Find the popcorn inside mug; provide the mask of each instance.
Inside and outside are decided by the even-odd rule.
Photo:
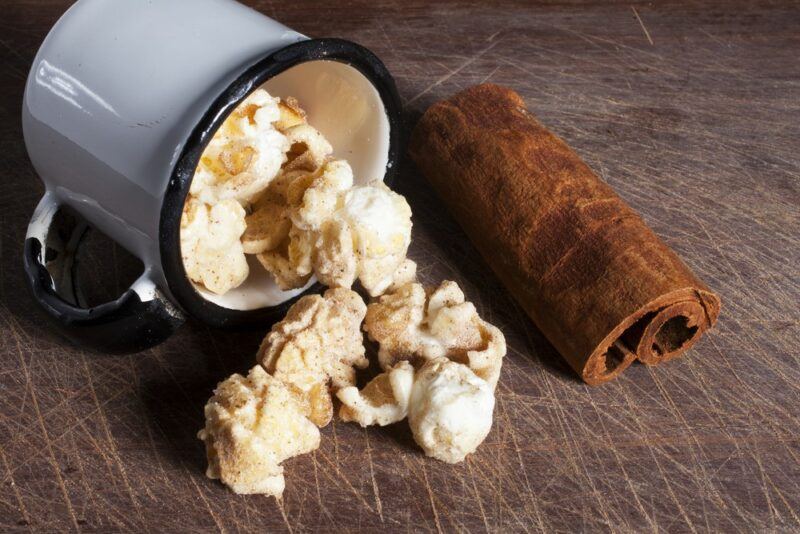
[[[296,65],[270,79],[240,103],[216,133],[200,159],[187,198],[181,222],[181,252],[187,275],[197,292],[207,300],[228,309],[250,310],[278,305],[301,293],[314,283],[313,272],[302,266],[310,261],[298,245],[303,239],[288,240],[289,227],[295,228],[282,208],[291,197],[297,202],[314,178],[335,188],[357,187],[371,182],[383,180],[389,160],[390,127],[383,101],[373,84],[355,68],[339,61],[315,60]],[[401,208],[394,209],[390,192],[381,187],[363,191],[376,214],[387,218],[385,239],[402,249],[403,232],[393,236],[392,224],[402,226],[405,218]],[[322,195],[318,200],[322,203],[336,201]],[[291,266],[285,259],[292,256]]]

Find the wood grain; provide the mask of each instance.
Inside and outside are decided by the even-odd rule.
[[[580,383],[501,287],[412,165],[404,164],[398,186],[414,209],[414,256],[425,280],[456,279],[485,316],[505,331],[510,349],[500,382],[495,427],[480,451],[462,465],[450,466],[426,458],[415,448],[405,424],[369,431],[337,422],[323,430],[323,445],[316,453],[288,462],[286,498],[238,497],[203,476],[203,450],[195,435],[202,423],[202,406],[218,379],[249,367],[262,332],[220,332],[190,323],[165,345],[133,356],[103,357],[72,348],[50,331],[22,284],[21,247],[27,221],[42,190],[26,156],[21,137],[19,111],[24,80],[39,43],[69,1],[8,0],[0,18],[0,225],[0,526],[1,530],[166,531],[332,530],[509,531],[791,531],[800,529],[800,176],[800,10],[795,2],[628,3],[442,2],[429,5],[416,0],[330,3],[256,1],[253,6],[306,34],[354,39],[375,51],[395,74],[411,125],[430,103],[472,84],[488,80],[515,88],[539,117],[570,144],[727,303],[719,324],[685,358],[654,369],[635,364],[616,382],[592,389]],[[87,276],[102,280],[109,295],[125,286],[135,262],[98,245],[85,260]]]

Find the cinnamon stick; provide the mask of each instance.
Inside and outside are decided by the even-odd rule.
[[[651,366],[673,358],[688,350],[717,320],[721,302],[655,234],[635,212],[573,152],[567,144],[540,124],[527,110],[524,101],[513,90],[489,84],[473,87],[429,108],[411,135],[410,155],[498,277],[556,349],[588,384],[599,384],[618,376],[635,358]]]

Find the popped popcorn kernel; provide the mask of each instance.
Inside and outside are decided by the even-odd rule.
[[[465,301],[463,293],[455,282],[443,281],[438,288],[424,288],[421,284],[412,282],[380,297],[377,301],[369,305],[364,327],[371,339],[379,343],[379,361],[384,370],[399,361],[417,358],[427,360],[444,357],[467,364],[472,370],[492,386],[496,386],[506,349],[505,339],[499,329],[480,318],[473,304]]]
[[[319,408],[312,411],[314,422],[320,426],[326,425],[332,416],[333,410],[328,386],[337,389],[355,384],[355,368],[364,368],[368,365],[360,327],[366,312],[366,306],[358,294],[348,289],[328,289],[323,295],[310,295],[302,298],[292,306],[284,319],[275,325],[264,339],[257,355],[257,359],[269,373],[291,387],[308,406]]]
[[[245,230],[245,211],[237,201],[230,199],[211,206],[191,197],[186,203],[182,214],[180,239],[182,260],[188,277],[196,283],[217,294],[224,294],[232,288],[239,286],[248,276],[249,269],[240,238]]]
[[[198,438],[205,442],[208,460],[207,477],[214,479],[219,479],[237,494],[252,494],[257,493],[278,496],[282,495],[285,485],[282,462],[289,458],[315,450],[320,445],[320,434],[316,425],[306,417],[300,405],[287,387],[279,380],[272,377],[260,365],[251,369],[247,377],[235,374],[219,384],[205,408],[206,425],[198,434]]]

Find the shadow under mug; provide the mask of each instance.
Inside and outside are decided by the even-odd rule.
[[[334,146],[334,156],[349,160],[358,184],[376,179],[392,181],[399,152],[400,105],[393,79],[379,59],[367,49],[346,40],[308,38],[232,0],[160,0],[156,3],[133,0],[80,0],[67,11],[48,34],[35,59],[26,85],[22,115],[25,141],[32,164],[47,188],[35,211],[26,236],[24,256],[26,279],[36,300],[63,333],[78,344],[108,353],[134,352],[158,344],[172,334],[187,314],[215,327],[257,322],[266,325],[280,318],[292,301],[309,288],[282,292],[262,268],[254,267],[243,285],[222,296],[212,294],[187,279],[180,254],[180,220],[185,199],[201,153],[227,116],[253,91],[262,86],[274,96],[297,97],[309,120]],[[81,292],[72,274],[76,249],[87,226],[84,222],[58,228],[54,221],[75,219],[54,216],[63,209],[72,211],[135,255],[144,264],[144,272],[118,299],[93,307],[81,306]]]

